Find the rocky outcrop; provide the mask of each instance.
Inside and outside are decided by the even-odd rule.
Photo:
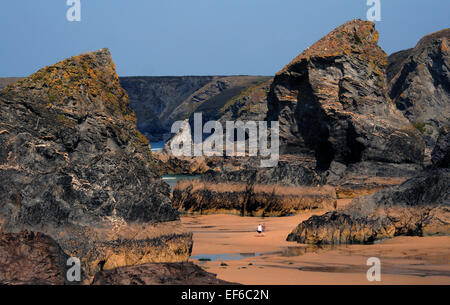
[[[250,88],[269,79],[269,77],[259,76],[184,76],[180,77],[121,77],[120,81],[130,98],[130,105],[137,114],[138,129],[153,141],[167,140],[170,136],[172,123],[178,120],[188,119],[194,111],[203,113],[205,120],[217,120],[222,114],[225,106],[229,105],[230,101],[234,101]]]
[[[387,158],[373,158],[369,155],[361,159],[366,161],[351,164],[335,159],[325,173],[326,183],[335,186],[339,198],[368,194],[380,187],[379,191],[373,194],[355,199],[349,206],[320,216],[315,216],[301,223],[288,237],[289,241],[318,244],[365,243],[401,235],[410,235],[423,236],[445,234],[450,234],[450,172],[448,168],[448,131],[446,125],[449,116],[448,111],[448,29],[427,36],[413,49],[392,54],[386,74],[390,83],[390,95],[398,107],[422,133],[427,143],[428,150],[433,150],[432,161],[433,165],[424,170],[419,165],[395,163],[415,162],[412,154],[418,155],[417,137],[410,131],[400,136],[397,143],[389,143],[394,139],[386,135],[385,150]],[[404,120],[396,114],[387,117],[386,126],[395,134],[391,121],[396,118],[404,124]],[[411,155],[401,157],[403,161],[391,159],[402,147]],[[372,130],[375,137],[382,135],[377,127]],[[363,84],[359,91],[367,93]],[[436,129],[441,132],[437,141]],[[361,65],[357,71],[365,71]],[[380,92],[384,92],[384,86],[380,86]],[[400,184],[386,188],[390,184]],[[374,117],[376,127],[378,119]],[[374,136],[364,137],[369,140]],[[360,37],[355,29],[355,35]],[[362,58],[367,55],[359,54]]]
[[[413,123],[427,143],[427,147],[431,150],[433,149],[439,134],[439,129],[449,124],[450,110],[450,29],[447,29],[428,35],[421,39],[417,45],[412,49],[393,54],[389,58],[388,74],[390,91],[390,96],[397,106],[409,120]]]
[[[0,233],[0,285],[62,285],[65,281],[65,266],[67,261],[67,257],[54,240],[44,234],[25,231],[17,234]]]
[[[441,128],[439,137],[438,137],[436,145],[432,153],[432,162],[434,166],[446,168],[450,168],[450,126],[446,126]]]
[[[372,22],[353,20],[337,28],[302,53],[276,75],[268,96],[268,119],[280,121],[280,136],[283,146],[281,151],[313,155],[317,158],[318,169],[328,169],[332,161],[348,164],[364,161],[371,161],[395,163],[422,163],[424,153],[424,143],[414,128],[389,99],[385,74],[387,62],[387,54],[377,45],[378,35]]]
[[[170,204],[170,187],[162,181],[155,167],[148,140],[136,129],[136,117],[128,104],[128,96],[120,85],[109,50],[103,49],[96,52],[76,56],[40,70],[34,74],[0,91],[0,223],[4,232],[16,232],[27,230],[45,233],[56,241],[67,255],[80,258],[86,275],[90,277],[98,270],[158,261],[174,262],[187,260],[192,246],[191,234],[182,229],[178,219],[178,214]]]
[[[261,216],[265,217],[276,216],[286,216],[296,214],[306,210],[322,209],[331,210],[335,208],[337,204],[336,197],[336,192],[334,188],[329,186],[319,187],[308,187],[262,184],[251,184],[243,182],[239,183],[210,183],[197,180],[185,180],[177,183],[173,191],[173,204],[180,212],[190,214],[199,214],[203,215],[224,213],[245,216]]]
[[[450,234],[450,173],[450,169],[434,169],[422,172],[422,173],[400,185],[385,189],[372,195],[355,199],[348,207],[319,216],[314,216],[303,222],[287,237],[287,241],[295,241],[301,243],[324,244],[359,243],[366,243],[401,235],[424,236],[444,234]]]
[[[164,263],[146,264],[138,266],[127,267],[104,271],[97,273],[93,281],[93,285],[231,285],[236,284],[217,279],[215,274],[210,273],[190,262],[182,263]]]

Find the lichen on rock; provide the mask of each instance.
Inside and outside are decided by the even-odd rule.
[[[397,163],[422,163],[424,153],[424,142],[410,123],[396,108],[389,98],[385,76],[388,55],[377,45],[378,35],[372,22],[353,19],[334,30],[302,53],[276,75],[268,96],[268,104],[269,108],[268,119],[280,122],[280,136],[282,144],[282,152],[309,154],[316,157],[318,168],[324,170],[328,169],[332,161],[348,164],[364,161],[375,161]]]
[[[94,262],[110,263],[112,253],[116,255],[114,267],[151,261],[166,257],[168,261],[182,261],[188,259],[192,245],[192,235],[179,228],[178,214],[170,204],[170,187],[161,180],[146,139],[137,129],[135,116],[128,104],[128,96],[121,86],[109,50],[103,49],[70,58],[49,67],[43,68],[34,74],[7,87],[0,92],[0,194],[0,221],[4,232],[16,232],[27,230],[45,233],[54,239],[68,255],[78,255],[88,276],[93,276],[96,268]],[[138,248],[133,259],[124,258],[128,254],[120,249],[134,243]],[[180,247],[158,242],[174,236],[180,239]],[[163,231],[160,223],[171,222]]]

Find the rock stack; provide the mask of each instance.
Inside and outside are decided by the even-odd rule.
[[[389,98],[385,72],[387,64],[387,54],[377,45],[378,35],[372,22],[353,20],[337,28],[303,52],[275,76],[268,98],[269,111],[268,116],[269,120],[278,120],[280,124],[280,134],[284,152],[311,154],[316,157],[318,169],[327,170],[333,160],[347,165],[363,161],[376,161],[394,163],[422,163],[424,155],[424,142],[410,123],[396,108]]]
[[[40,70],[34,74],[3,89],[0,94],[0,232],[5,233],[18,233],[25,230],[42,233],[53,239],[67,256],[80,258],[86,282],[90,280],[98,270],[155,262],[178,262],[188,260],[192,246],[192,235],[182,228],[178,214],[171,205],[169,186],[163,182],[155,167],[148,140],[136,129],[136,117],[128,104],[128,96],[121,86],[109,50],[102,50],[73,57]]]

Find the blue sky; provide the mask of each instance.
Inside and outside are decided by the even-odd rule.
[[[82,0],[81,22],[67,22],[66,17],[66,0],[13,0],[0,2],[0,14],[1,41],[0,48],[0,77],[11,76],[26,76],[45,66],[50,65],[70,56],[106,47],[110,48],[120,76],[139,75],[233,75],[238,74],[261,75],[273,75],[300,52],[342,23],[355,18],[366,19],[366,0]],[[376,25],[380,35],[380,45],[389,53],[414,46],[421,37],[427,34],[450,26],[450,0],[381,0],[382,21]]]

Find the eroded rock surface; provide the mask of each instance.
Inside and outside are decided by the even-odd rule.
[[[295,214],[305,211],[320,209],[332,210],[336,208],[337,202],[335,189],[329,186],[319,187],[309,187],[262,184],[249,184],[244,182],[238,183],[210,183],[197,180],[191,181],[182,181],[177,184],[173,191],[173,204],[179,211],[189,214],[234,214],[244,216],[262,216],[266,217],[275,216],[286,216]]]
[[[387,54],[377,45],[378,35],[372,22],[353,20],[337,28],[302,53],[275,76],[268,98],[269,114],[267,119],[280,121],[280,135],[284,152],[310,154],[316,156],[319,169],[328,169],[332,161],[348,164],[364,161],[377,161],[395,163],[422,163],[424,153],[424,142],[410,123],[389,99],[385,74],[387,62]]]
[[[0,285],[62,285],[65,281],[65,266],[67,257],[55,241],[51,238],[41,233],[35,233],[26,231],[17,234],[5,233],[0,233]]]
[[[439,136],[437,140],[436,145],[432,153],[432,162],[435,166],[439,167],[443,167],[450,168],[450,126],[445,127],[441,128]]]
[[[120,85],[109,51],[104,49],[70,58],[55,65],[44,68],[32,75],[0,91],[0,222],[5,232],[17,232],[27,230],[45,233],[54,239],[68,255],[79,257],[87,276],[92,276],[100,266],[117,267],[162,260],[170,261],[185,261],[189,256],[192,245],[191,234],[184,231],[178,221],[178,214],[170,204],[170,187],[162,181],[154,165],[154,160],[149,149],[148,140],[136,129],[136,118],[128,103],[128,96]]]
[[[390,96],[397,106],[419,131],[425,140],[428,148],[433,151],[439,133],[439,129],[449,124],[450,112],[450,29],[444,29],[444,30],[428,35],[421,39],[414,48],[396,53],[389,57],[388,77],[390,78]]]

